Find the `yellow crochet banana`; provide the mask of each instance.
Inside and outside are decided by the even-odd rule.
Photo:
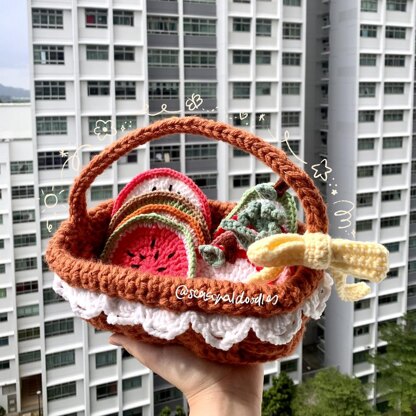
[[[354,284],[346,284],[347,274],[373,282],[379,282],[385,278],[389,268],[388,251],[383,245],[370,242],[362,242],[340,239],[331,239],[330,235],[319,233],[305,233],[304,235],[294,234],[279,234],[264,238],[250,245],[247,252],[248,257],[254,264],[264,267],[261,271],[251,276],[249,282],[263,283],[274,280],[285,266],[300,265],[313,269],[322,270],[328,270],[334,279],[336,289],[341,299],[348,301],[359,300],[370,292],[369,286],[362,282]]]

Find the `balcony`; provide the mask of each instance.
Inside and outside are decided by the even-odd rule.
[[[366,321],[373,320],[374,316],[374,300],[371,300],[371,304],[370,308],[365,309],[357,310],[354,311],[354,321],[357,323],[362,321]]]
[[[388,319],[389,316],[394,315],[400,315],[402,312],[402,300],[403,294],[402,292],[399,296],[398,301],[396,302],[380,305],[379,304],[378,312],[378,316],[380,320],[384,318]]]
[[[287,6],[283,6],[283,18],[284,20],[297,19],[302,19],[303,17],[303,7],[297,7]]]
[[[359,348],[361,349],[373,345],[373,337],[371,333],[369,333],[364,335],[358,336],[354,336],[353,339],[353,348]]]
[[[71,16],[71,9],[65,10],[64,8],[63,13],[63,28],[61,29],[52,30],[47,28],[34,28],[32,32],[33,39],[33,43],[37,43],[39,41],[48,41],[52,44],[58,42],[72,42],[73,35],[72,30],[73,26]],[[44,5],[52,8],[57,4],[51,0],[43,1]],[[65,1],[70,4],[71,6],[71,2]]]
[[[385,216],[385,215],[390,214],[397,212],[402,212],[404,208],[404,201],[406,201],[406,199],[404,195],[403,195],[406,191],[402,190],[402,199],[397,201],[383,201],[381,204],[381,214]]]
[[[380,239],[382,240],[395,239],[402,239],[405,237],[404,228],[403,226],[397,226],[399,227],[395,227],[381,228],[380,233]],[[402,222],[406,219],[402,218]]]
[[[74,73],[73,58],[73,50],[72,46],[66,45],[64,47],[64,64],[34,64],[34,72],[35,78],[50,79],[62,78],[64,77],[68,78],[72,78]],[[60,31],[54,30],[52,32],[58,32]]]
[[[374,366],[368,362],[362,362],[364,363],[354,364],[353,367],[353,371],[354,375],[357,375],[363,373],[373,372],[374,370]]]
[[[379,292],[382,293],[389,291],[395,290],[399,289],[403,287],[403,278],[400,274],[399,277],[391,278],[387,278],[380,283],[379,284]]]

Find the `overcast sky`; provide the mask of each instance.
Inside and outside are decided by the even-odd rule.
[[[7,86],[19,87],[29,89],[29,56],[28,37],[27,0],[0,0],[0,83]]]

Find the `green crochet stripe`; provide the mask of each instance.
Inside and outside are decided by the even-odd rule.
[[[287,224],[290,233],[297,233],[297,209],[294,197],[290,193],[286,191],[282,196],[277,198],[277,201],[281,204],[284,209],[286,214]]]
[[[108,239],[100,258],[103,262],[108,261],[116,245],[123,236],[124,232],[128,231],[129,229],[141,224],[148,225],[159,225],[161,224],[176,231],[182,235],[185,242],[186,250],[188,254],[188,271],[187,278],[191,278],[195,277],[197,264],[196,255],[194,248],[192,236],[186,227],[180,223],[175,222],[164,216],[152,213],[150,214],[143,214],[133,217],[115,230]]]

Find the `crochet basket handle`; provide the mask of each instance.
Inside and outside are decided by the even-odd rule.
[[[145,127],[134,130],[108,146],[98,155],[93,158],[76,179],[70,193],[69,200],[69,206],[70,218],[72,222],[83,222],[88,223],[88,216],[86,198],[86,192],[96,178],[100,174],[114,162],[135,148],[148,142],[172,134],[184,133],[204,136],[228,143],[251,154],[263,162],[275,172],[280,178],[275,187],[280,195],[290,187],[295,191],[301,202],[305,212],[306,229],[310,232],[321,232],[326,233],[328,228],[328,219],[325,204],[320,193],[309,176],[289,159],[284,152],[250,133],[224,123],[195,117],[173,117],[168,119],[161,120]]]

